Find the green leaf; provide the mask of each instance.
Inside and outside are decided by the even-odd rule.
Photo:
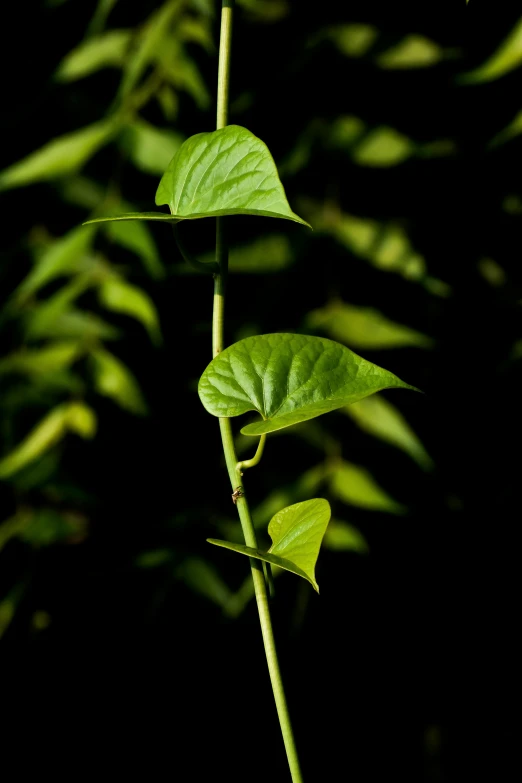
[[[131,30],[120,29],[108,31],[93,39],[86,40],[67,54],[58,67],[55,77],[58,81],[69,82],[85,77],[105,67],[119,67],[123,65],[131,36]]]
[[[226,349],[212,360],[201,377],[198,388],[200,399],[208,412],[217,417],[233,417],[256,409],[264,420],[248,425],[240,431],[246,435],[258,435],[275,431],[315,417],[356,401],[382,389],[391,387],[415,389],[391,373],[360,357],[344,346],[324,338],[293,334],[277,333],[246,338]]]
[[[179,219],[192,219],[205,217],[244,214],[261,215],[288,219],[305,225],[309,225],[292,211],[287,201],[284,189],[279,179],[274,161],[266,145],[249,131],[241,126],[231,125],[213,132],[196,134],[185,141],[172,160],[163,176],[156,194],[156,205],[168,205],[173,216]]]
[[[366,349],[385,349],[412,346],[427,348],[432,347],[434,341],[427,336],[404,325],[398,324],[388,319],[378,311],[372,308],[367,308],[346,304],[338,300],[334,300],[323,308],[312,311],[307,318],[307,325],[314,329],[318,328],[323,330],[332,338]]]
[[[368,543],[360,531],[352,525],[346,522],[332,519],[326,532],[323,542],[323,546],[333,551],[351,551],[366,555],[369,551]]]
[[[425,470],[433,469],[433,462],[420,440],[399,411],[390,403],[379,395],[373,395],[343,409],[343,411],[355,421],[362,430],[406,452]]]
[[[142,222],[134,221],[129,225],[123,226],[121,222],[117,221],[116,222],[110,221],[104,227],[104,229],[111,240],[117,244],[136,254],[142,261],[144,266],[152,278],[157,279],[163,278],[165,273],[163,265],[161,261],[155,244],[148,226]]]
[[[168,34],[173,20],[183,10],[183,4],[178,0],[168,0],[155,11],[151,15],[141,30],[140,38],[132,56],[128,58],[119,91],[118,97],[121,101],[127,97],[138,83],[150,63],[154,61],[163,41]]]
[[[135,414],[142,415],[147,414],[147,408],[137,381],[126,365],[109,352],[102,349],[97,349],[90,354],[94,364],[95,386],[99,393],[112,399],[123,408]]]
[[[161,343],[161,334],[156,307],[148,294],[138,287],[116,277],[112,277],[102,283],[99,289],[99,296],[100,304],[109,310],[127,315],[141,322],[147,330],[152,341],[156,344]]]
[[[385,167],[397,165],[415,154],[417,147],[411,140],[391,127],[381,126],[369,132],[357,145],[352,154],[356,164],[375,167]]]
[[[51,338],[64,339],[77,339],[88,343],[95,339],[106,340],[117,339],[120,334],[119,330],[93,313],[72,308],[56,314],[54,318],[29,318],[27,326],[27,335],[29,339]],[[34,315],[38,316],[38,310]]]
[[[224,609],[234,595],[214,566],[199,558],[187,558],[176,571],[176,576],[191,588],[193,591],[202,595]]]
[[[33,183],[71,174],[79,170],[96,151],[110,140],[118,126],[116,120],[105,120],[65,135],[58,137],[20,161],[14,164],[0,173],[0,191],[16,187],[25,186]]]
[[[135,166],[146,173],[161,176],[183,142],[183,137],[179,134],[166,129],[157,128],[141,120],[137,120],[127,127],[122,136],[122,146],[127,150],[130,157]]]
[[[14,296],[18,302],[34,294],[49,282],[61,276],[75,273],[81,271],[89,255],[94,234],[93,229],[78,226],[53,243],[38,259],[34,267],[15,291]]]
[[[407,509],[387,494],[377,483],[370,473],[364,468],[349,462],[341,461],[332,472],[330,476],[330,490],[334,496],[345,503],[365,509],[400,514],[405,513]]]
[[[378,30],[374,27],[366,24],[358,23],[352,24],[336,25],[328,30],[328,37],[332,39],[340,51],[347,57],[359,57],[365,55],[374,44],[378,36]]]
[[[59,372],[69,367],[82,353],[82,345],[75,341],[60,341],[38,349],[18,351],[0,359],[0,376],[9,373],[16,373],[32,377]]]
[[[465,73],[459,76],[457,80],[461,84],[489,82],[499,78],[516,68],[522,64],[522,16],[514,26],[509,34],[494,54],[484,63],[479,67],[470,72]]]
[[[50,449],[60,441],[68,431],[73,431],[85,438],[93,437],[96,427],[95,413],[83,403],[76,402],[62,404],[51,410],[14,450],[0,461],[0,478],[4,479],[9,477],[35,460]]]
[[[312,499],[284,508],[273,517],[268,526],[268,532],[273,542],[268,552],[264,553],[256,549],[241,545],[214,539],[206,539],[211,543],[271,564],[292,572],[309,581],[317,592],[320,592],[315,577],[315,567],[321,543],[330,519],[331,511],[328,501],[322,499]]]
[[[430,67],[436,64],[442,60],[444,56],[444,52],[438,44],[420,35],[410,35],[405,38],[399,43],[380,55],[377,59],[377,64],[381,67],[387,69],[404,69]]]

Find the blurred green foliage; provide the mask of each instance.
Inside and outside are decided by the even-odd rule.
[[[426,709],[419,718],[430,737],[444,719],[438,691],[444,681],[444,646],[458,643],[461,616],[476,616],[460,584],[473,584],[483,607],[502,604],[507,626],[512,589],[511,526],[518,504],[518,468],[509,454],[520,435],[521,282],[518,252],[522,197],[517,166],[522,125],[519,100],[521,19],[503,14],[493,24],[488,3],[461,4],[470,28],[466,37],[454,16],[414,14],[402,21],[388,5],[308,8],[281,0],[238,1],[234,50],[231,121],[249,128],[271,148],[292,207],[314,226],[314,234],[259,218],[232,219],[227,342],[261,332],[290,331],[331,336],[426,391],[426,398],[376,396],[269,438],[262,464],[248,477],[255,522],[263,537],[269,519],[283,507],[322,493],[334,509],[318,566],[325,624],[307,593],[276,573],[285,626],[309,643],[323,672],[316,710],[330,710],[326,694],[343,687],[328,672],[352,667],[375,677],[375,698],[387,704],[379,671],[387,667],[388,682],[408,682],[410,643],[422,660]],[[135,222],[81,227],[83,220],[103,214],[152,209],[158,180],[181,142],[193,133],[213,130],[217,47],[216,3],[209,0],[152,0],[136,8],[116,0],[39,2],[32,45],[39,60],[30,91],[21,76],[6,97],[5,130],[13,141],[2,149],[0,183],[4,217],[0,375],[0,635],[5,645],[58,644],[69,632],[81,639],[110,638],[115,624],[131,648],[137,628],[169,627],[199,612],[220,639],[222,616],[248,625],[253,593],[247,569],[204,544],[208,536],[241,541],[214,426],[197,401],[196,382],[210,358],[211,289],[208,280],[182,260],[168,227]],[[213,230],[187,226],[183,241],[203,262],[212,260]],[[469,552],[495,525],[499,562],[483,552],[473,560],[496,578],[471,570]],[[395,729],[395,716],[373,729],[379,746]],[[344,746],[342,727],[323,728],[323,741]],[[348,652],[336,635],[339,622],[353,631]],[[420,736],[405,741],[404,759],[420,748]],[[237,435],[238,453],[250,457],[250,439]],[[431,761],[423,781],[445,781]],[[359,711],[367,697],[349,674]],[[349,729],[362,743],[357,713]],[[404,698],[397,689],[387,702]]]

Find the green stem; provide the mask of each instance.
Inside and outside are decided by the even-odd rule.
[[[266,440],[266,434],[262,434],[260,438],[256,452],[254,456],[250,459],[242,461],[237,463],[237,468],[241,475],[242,475],[241,471],[255,466],[260,462],[263,453]]]
[[[268,603],[267,587],[261,563],[250,558],[251,569],[262,634],[272,687],[293,783],[303,783],[278,661]],[[220,271],[215,274],[213,325],[213,356],[217,355],[224,348],[224,319],[225,287],[228,268],[228,246],[225,234],[224,218],[217,218],[216,259]],[[233,8],[234,4],[233,0],[223,0],[222,7],[218,81],[217,122],[217,130],[226,126],[228,117],[228,95],[230,79],[230,61]],[[241,484],[241,473],[235,450],[230,419],[220,417],[219,422],[225,458],[231,484],[233,491]],[[257,541],[246,496],[242,495],[237,500],[237,506],[246,545],[257,549]]]

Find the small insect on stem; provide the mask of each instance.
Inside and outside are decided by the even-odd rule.
[[[242,486],[238,486],[232,494],[232,500],[234,504],[235,506],[238,498],[244,496],[244,494]]]

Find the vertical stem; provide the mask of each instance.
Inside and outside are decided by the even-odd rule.
[[[279,666],[268,603],[267,588],[261,564],[258,560],[250,559],[251,568],[262,634],[272,687],[293,783],[303,783]],[[213,356],[217,355],[224,348],[224,319],[225,287],[228,269],[228,245],[225,232],[225,218],[218,218],[216,233],[216,260],[219,266],[219,272],[215,274],[213,324]],[[217,120],[217,129],[225,127],[228,119],[228,97],[230,78],[230,61],[232,24],[234,0],[222,0],[222,11],[218,79]],[[233,489],[241,485],[241,475],[235,450],[230,419],[220,417],[219,422],[224,452],[231,485]],[[257,549],[257,542],[246,496],[241,496],[236,500],[246,545]]]

